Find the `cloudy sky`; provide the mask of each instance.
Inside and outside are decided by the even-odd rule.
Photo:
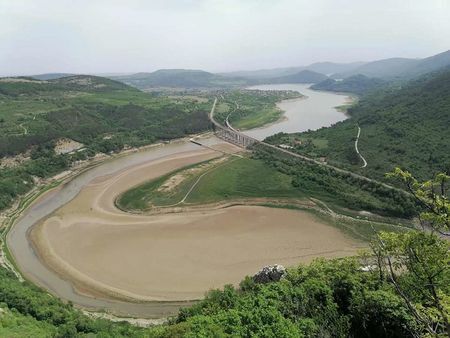
[[[450,49],[450,0],[217,0],[0,0],[0,75],[20,75],[53,72],[99,73],[151,71],[161,68],[192,68],[213,71],[227,71],[304,65],[319,61],[351,62],[361,60],[365,61],[396,56],[407,57],[424,57]]]

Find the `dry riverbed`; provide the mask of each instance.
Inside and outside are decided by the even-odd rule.
[[[363,245],[306,212],[257,206],[233,206],[227,208],[154,215],[130,214],[117,209],[114,203],[116,197],[131,187],[186,166],[222,156],[221,152],[208,149],[202,149],[177,154],[144,163],[110,175],[98,178],[86,185],[76,197],[33,228],[30,234],[33,244],[42,261],[52,269],[72,282],[79,292],[95,296],[102,296],[139,301],[161,300],[166,301],[200,299],[208,289],[221,287],[228,283],[236,284],[245,276],[256,272],[264,265],[278,263],[288,266],[310,261],[316,257],[338,257],[352,255]],[[234,152],[239,150],[234,146],[222,144],[217,146],[223,151]]]

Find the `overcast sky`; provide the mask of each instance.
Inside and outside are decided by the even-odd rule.
[[[191,68],[212,71],[227,71],[304,65],[319,61],[351,62],[372,60],[396,56],[407,57],[425,57],[450,49],[450,0],[240,0],[12,0],[0,0],[0,75],[20,75],[52,72],[97,73],[151,71],[161,68]]]

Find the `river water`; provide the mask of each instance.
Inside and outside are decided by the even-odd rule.
[[[14,257],[16,263],[23,275],[28,279],[64,300],[70,301],[79,306],[97,310],[104,309],[118,315],[155,318],[159,318],[174,314],[181,306],[190,304],[181,302],[163,302],[135,303],[98,298],[80,294],[73,289],[72,284],[49,269],[39,260],[28,240],[28,233],[32,226],[74,198],[84,186],[96,178],[124,170],[135,165],[178,153],[194,150],[199,146],[187,141],[179,141],[122,156],[118,156],[82,173],[58,188],[44,195],[27,208],[8,234],[7,239],[8,248]],[[247,131],[245,133],[256,138],[261,139],[278,132],[294,132],[320,128],[345,119],[345,115],[337,111],[334,107],[344,104],[347,96],[326,92],[316,92],[308,89],[308,85],[285,84],[287,85],[269,85],[250,87],[255,89],[276,90],[297,90],[308,97],[300,100],[291,100],[280,103],[279,107],[285,111],[285,119],[278,123],[261,128]],[[212,137],[201,139],[201,143],[211,145],[222,141]]]
[[[328,92],[311,90],[308,84],[278,84],[274,85],[263,85],[250,87],[247,89],[274,90],[290,90],[297,91],[306,96],[306,98],[295,99],[283,101],[277,105],[280,109],[284,111],[283,119],[276,123],[260,128],[245,131],[244,133],[257,139],[262,140],[266,137],[281,132],[291,133],[307,131],[308,129],[315,130],[325,126],[329,126],[346,118],[345,114],[338,111],[335,107],[345,104],[348,96]]]

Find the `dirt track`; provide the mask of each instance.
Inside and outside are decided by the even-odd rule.
[[[308,213],[299,211],[252,206],[236,206],[223,209],[150,216],[130,214],[118,210],[113,204],[116,196],[133,186],[184,166],[220,156],[219,152],[208,150],[199,150],[170,156],[136,166],[130,169],[97,179],[85,186],[75,199],[58,210],[31,232],[33,242],[42,260],[60,274],[73,281],[78,290],[90,294],[137,300],[184,300],[201,298],[208,289],[222,286],[227,283],[237,283],[246,275],[254,273],[266,264],[279,263],[287,266],[302,262],[307,262],[317,256],[332,257],[351,255],[362,245],[345,236],[338,230],[321,222]],[[236,150],[233,146],[221,145],[227,150]]]

